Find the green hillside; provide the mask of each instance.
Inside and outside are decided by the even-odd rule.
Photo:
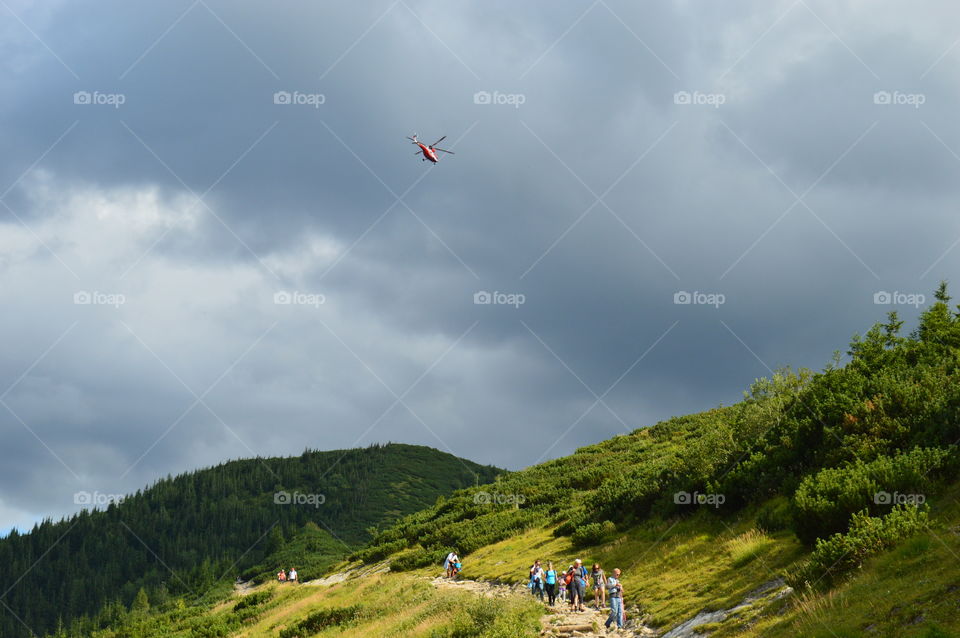
[[[627,569],[625,580],[648,610],[651,624],[667,629],[703,611],[733,607],[762,583],[782,576],[796,591],[795,601],[835,601],[838,592],[858,591],[851,575],[903,592],[908,600],[891,600],[886,615],[871,620],[847,616],[836,626],[883,626],[909,614],[911,623],[886,635],[929,635],[942,625],[960,633],[960,608],[935,604],[937,595],[953,597],[960,586],[960,557],[956,444],[960,441],[960,319],[942,285],[912,334],[901,336],[902,323],[895,314],[851,341],[846,366],[839,358],[820,373],[781,371],[755,382],[739,404],[675,419],[579,450],[571,456],[499,477],[492,486],[464,490],[382,532],[353,557],[369,563],[390,555],[392,571],[406,571],[437,564],[451,546],[465,555],[469,574],[487,579],[522,580],[530,562],[538,557],[569,563],[576,553]],[[848,593],[844,607],[882,608],[883,598],[852,599]],[[809,602],[813,614],[827,614],[834,603]],[[901,565],[891,574],[870,569],[883,562]]]
[[[498,471],[426,447],[394,444],[344,451],[305,451],[300,457],[241,460],[163,480],[102,511],[85,511],[59,522],[45,521],[24,534],[14,533],[0,541],[0,587],[6,607],[0,617],[0,636],[13,637],[53,631],[60,623],[85,636],[96,627],[114,622],[138,601],[160,606],[176,600],[199,598],[218,585],[228,587],[239,576],[252,579],[276,571],[277,565],[296,566],[304,579],[317,576],[332,563],[370,539],[368,530],[435,503],[436,498],[463,487],[491,481]]]
[[[663,635],[686,624],[684,635],[849,637],[854,636],[960,637],[960,486],[956,448],[960,433],[960,317],[942,285],[912,332],[905,336],[896,313],[851,341],[845,364],[841,354],[821,372],[782,370],[754,382],[740,403],[674,419],[581,449],[567,457],[496,477],[491,483],[457,490],[426,508],[394,520],[335,568],[340,576],[301,587],[265,583],[219,606],[160,603],[149,613],[132,608],[94,638],[225,636],[255,638],[404,636],[442,638],[538,636],[553,614],[528,596],[501,588],[499,597],[482,597],[432,581],[446,552],[455,548],[464,558],[464,577],[478,583],[523,583],[533,559],[551,560],[562,570],[576,557],[623,569],[630,618]]]

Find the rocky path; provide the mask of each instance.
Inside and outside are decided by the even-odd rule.
[[[615,628],[608,631],[604,625],[610,611],[606,609],[598,611],[591,606],[586,606],[584,612],[570,612],[568,604],[558,604],[553,607],[545,605],[545,613],[541,618],[541,636],[558,638],[577,637],[620,636],[629,638],[657,636],[657,632],[642,624],[635,616],[637,610],[631,610],[628,604],[626,627],[618,632]],[[465,590],[480,596],[496,597],[517,596],[530,596],[529,590],[522,585],[511,585],[469,580],[459,580],[453,581],[439,576],[432,581],[435,587]]]

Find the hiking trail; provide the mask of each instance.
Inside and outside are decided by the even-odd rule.
[[[541,629],[540,635],[546,637],[564,638],[571,637],[598,637],[603,636],[650,637],[659,635],[656,631],[646,626],[638,619],[636,607],[628,604],[627,609],[627,620],[625,628],[617,632],[615,624],[609,631],[603,626],[609,614],[609,609],[597,611],[592,605],[585,605],[583,612],[570,611],[568,603],[559,603],[555,606],[544,605],[546,612],[540,619]],[[454,581],[442,576],[431,579],[434,587],[468,591],[477,595],[488,597],[531,596],[529,589],[521,584],[512,585],[464,579]]]

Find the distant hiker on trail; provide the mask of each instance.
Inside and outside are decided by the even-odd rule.
[[[277,575],[278,582],[285,582],[287,579],[286,575],[286,571],[281,566],[280,570]]]
[[[567,574],[568,582],[568,586],[570,590],[570,596],[571,610],[584,611],[583,604],[584,596],[587,584],[588,573],[586,568],[582,565],[582,560],[578,558]]]
[[[455,563],[459,562],[459,559],[455,551],[451,551],[446,557],[444,563],[445,574],[447,578],[454,578],[455,574]]]
[[[287,580],[290,582],[295,583],[297,582],[298,576],[297,572],[295,568],[291,568],[290,572],[289,572]]]
[[[544,573],[544,578],[545,588],[548,598],[548,604],[551,606],[555,605],[557,597],[557,573],[553,566],[552,562],[548,561],[546,570]]]
[[[544,571],[538,558],[529,570],[530,577],[530,581],[529,585],[531,589],[532,594],[537,597],[542,601],[544,596]]]
[[[591,577],[594,599],[595,608],[599,611],[606,603],[605,580],[605,575],[599,564],[595,563],[590,575]]]
[[[623,599],[623,588],[620,580],[621,570],[617,567],[607,580],[606,587],[609,592],[610,608],[610,613],[605,623],[605,627],[608,629],[615,620],[618,629],[622,629],[625,617]]]
[[[460,558],[457,556],[455,561],[453,564],[453,573],[452,577],[455,581],[460,574],[462,570],[462,564]]]

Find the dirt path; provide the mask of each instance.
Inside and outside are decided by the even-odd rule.
[[[657,632],[637,621],[632,615],[628,604],[628,618],[624,630],[616,631],[615,627],[609,631],[605,629],[604,624],[609,614],[609,609],[598,611],[591,606],[586,606],[584,612],[571,612],[568,605],[564,603],[552,607],[545,605],[545,613],[541,618],[541,636],[558,638],[575,636],[586,637],[595,637],[611,635],[629,637],[645,637],[658,636]],[[509,585],[479,581],[465,580],[452,581],[442,576],[432,580],[435,587],[469,591],[477,595],[491,597],[530,596],[529,590],[522,585]]]
[[[351,579],[365,577],[378,574],[387,573],[389,570],[389,562],[383,561],[376,564],[356,567],[348,569],[344,571],[332,573],[324,577],[303,582],[302,585],[307,586],[326,586],[342,582]]]

